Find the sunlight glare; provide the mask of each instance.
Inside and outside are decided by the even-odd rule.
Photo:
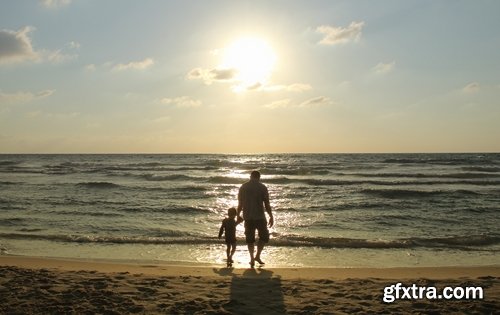
[[[268,82],[275,65],[277,58],[275,53],[271,46],[264,40],[259,38],[248,37],[238,39],[225,48],[221,67],[228,69],[234,69],[237,73],[235,78],[239,85],[234,89],[237,91],[260,87]]]

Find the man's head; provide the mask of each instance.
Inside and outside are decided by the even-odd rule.
[[[260,178],[260,172],[258,171],[252,171],[251,174],[250,178],[252,179],[259,180]]]

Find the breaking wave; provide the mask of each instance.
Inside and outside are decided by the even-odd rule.
[[[309,237],[296,235],[287,235],[271,239],[269,245],[279,247],[307,247],[334,248],[361,249],[400,249],[423,248],[452,248],[466,250],[473,250],[482,247],[492,246],[500,244],[500,236],[477,235],[467,236],[458,236],[434,238],[407,238],[391,240],[375,240],[365,239],[343,238]],[[220,240],[215,237],[210,237],[172,230],[166,230],[151,237],[127,236],[107,236],[40,234],[12,233],[0,233],[0,237],[7,239],[17,239],[42,240],[58,242],[81,243],[128,244],[169,244],[176,245],[220,244]]]

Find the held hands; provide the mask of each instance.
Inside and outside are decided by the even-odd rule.
[[[238,216],[236,222],[236,224],[238,224],[244,221],[244,219],[240,216]]]

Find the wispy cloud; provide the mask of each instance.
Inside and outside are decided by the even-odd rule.
[[[480,84],[477,82],[474,82],[470,83],[461,89],[465,93],[475,93],[480,91]]]
[[[131,70],[144,70],[150,67],[154,64],[154,60],[151,58],[145,58],[144,60],[140,61],[133,61],[125,64],[121,63],[114,66],[112,70],[120,71],[133,69]]]
[[[317,97],[311,98],[299,103],[294,102],[290,99],[283,99],[272,102],[263,106],[268,109],[291,108],[308,108],[312,107],[323,106],[333,104],[330,98],[323,96],[319,96]]]
[[[349,26],[344,28],[326,25],[323,25],[316,28],[316,32],[323,34],[324,36],[319,42],[319,44],[326,45],[333,45],[345,43],[351,41],[356,41],[360,38],[364,22],[352,22]]]
[[[71,0],[39,0],[40,4],[46,8],[54,9],[62,7],[70,4],[71,2]]]
[[[305,101],[299,104],[299,107],[310,107],[326,105],[331,104],[332,102],[330,98],[323,96],[317,96],[319,97],[312,98]]]
[[[61,63],[73,60],[78,58],[78,54],[69,54],[60,49],[53,51],[43,51],[39,54],[42,58],[43,59],[48,61],[52,63]]]
[[[202,103],[200,100],[194,99],[188,96],[179,96],[181,97],[171,98],[164,98],[159,101],[163,104],[172,104],[178,107],[182,107],[186,108],[191,107],[197,107],[201,105]]]
[[[187,78],[191,80],[198,80],[196,79],[202,80],[205,84],[209,85],[213,83],[218,81],[227,82],[233,82],[238,72],[234,69],[212,69],[194,68],[187,74]]]
[[[238,73],[236,69],[212,69],[194,68],[187,74],[186,78],[190,80],[202,80],[206,85],[210,85],[215,82],[232,83],[237,83],[232,88],[235,92],[250,91],[258,91],[273,92],[277,91],[300,92],[308,91],[312,89],[311,85],[303,83],[295,83],[287,85],[281,84],[264,84],[259,82],[246,86],[237,81],[236,77]]]
[[[13,93],[5,93],[0,91],[0,105],[9,105],[17,103],[25,103],[39,99],[45,98],[53,94],[56,90],[45,90],[35,93],[31,92],[21,91]]]
[[[372,68],[373,72],[377,74],[386,74],[392,71],[395,67],[395,61],[393,61],[389,63],[381,63],[383,62],[378,63],[375,67]]]

